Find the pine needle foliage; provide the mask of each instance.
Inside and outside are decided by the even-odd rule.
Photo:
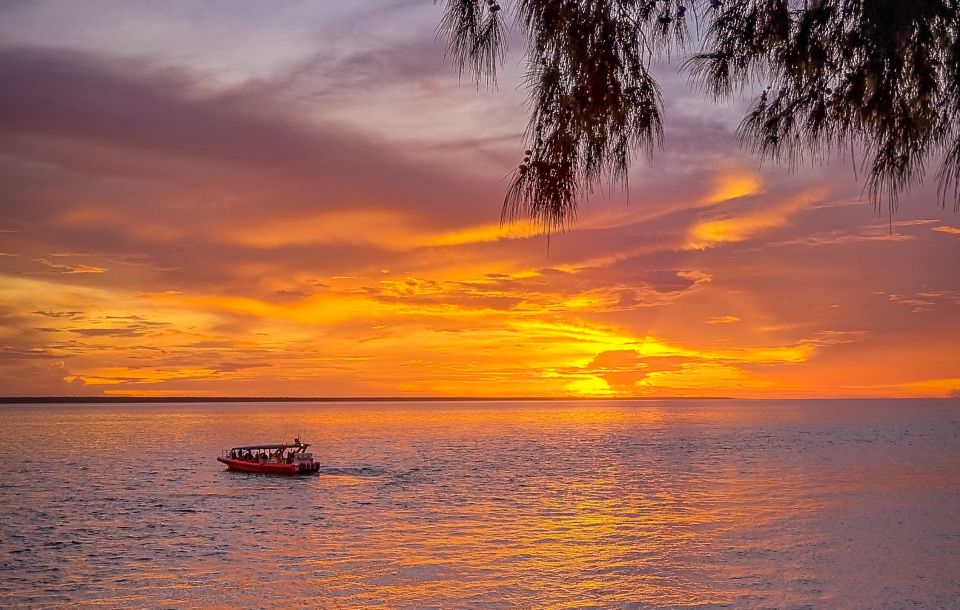
[[[606,181],[626,187],[631,158],[638,154],[650,157],[662,144],[663,98],[649,67],[656,61],[679,59],[678,65],[713,99],[719,102],[752,90],[760,90],[737,132],[743,145],[757,154],[792,169],[807,161],[821,162],[848,149],[861,154],[866,194],[877,207],[885,202],[893,213],[899,196],[923,180],[928,163],[941,160],[937,175],[942,202],[960,206],[960,0],[515,0],[509,7],[496,0],[447,0],[440,30],[449,40],[448,53],[459,69],[481,82],[494,84],[505,53],[507,12],[525,40],[530,113],[524,159],[512,173],[504,202],[503,219],[532,218],[549,231],[563,228],[575,218],[578,203]]]

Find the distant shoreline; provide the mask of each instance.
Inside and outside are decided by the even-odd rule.
[[[101,397],[85,396],[18,396],[6,397],[0,396],[0,404],[82,404],[105,403],[191,403],[214,402],[218,403],[231,402],[321,402],[325,403],[340,402],[501,402],[522,401],[526,402],[543,401],[606,401],[701,400],[733,400],[733,397],[715,396],[643,397],[611,397],[607,396],[589,397],[509,397],[413,396],[329,397],[234,397],[225,396],[205,397],[194,396],[174,397],[153,397],[149,396],[137,397],[105,396]]]

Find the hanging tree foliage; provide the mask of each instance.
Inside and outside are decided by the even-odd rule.
[[[504,218],[530,217],[549,230],[562,227],[574,218],[578,202],[604,179],[625,184],[632,155],[650,155],[662,145],[662,95],[649,67],[653,61],[681,55],[680,66],[718,102],[753,86],[763,88],[737,130],[742,143],[756,153],[790,167],[808,159],[820,160],[847,149],[863,151],[867,194],[875,205],[885,201],[893,212],[899,195],[924,178],[928,161],[941,161],[937,174],[941,197],[960,209],[960,11],[957,0],[517,0],[506,9],[496,0],[447,0],[440,30],[449,38],[448,53],[460,69],[480,81],[494,83],[505,52],[505,19],[512,19],[524,36],[531,109],[524,160],[513,173],[504,204]],[[695,42],[700,51],[689,52]]]

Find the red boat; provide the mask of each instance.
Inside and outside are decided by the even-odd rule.
[[[272,444],[235,447],[223,452],[217,460],[227,465],[227,469],[245,472],[288,475],[312,473],[318,472],[321,463],[314,461],[312,453],[305,452],[310,444],[302,443],[298,437],[290,444]]]

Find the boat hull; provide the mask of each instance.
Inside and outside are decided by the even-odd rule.
[[[228,469],[243,472],[282,475],[290,475],[316,473],[319,469],[319,464],[315,462],[311,463],[290,464],[280,463],[266,463],[252,462],[244,460],[238,460],[222,457],[217,457],[218,461],[225,464]]]

